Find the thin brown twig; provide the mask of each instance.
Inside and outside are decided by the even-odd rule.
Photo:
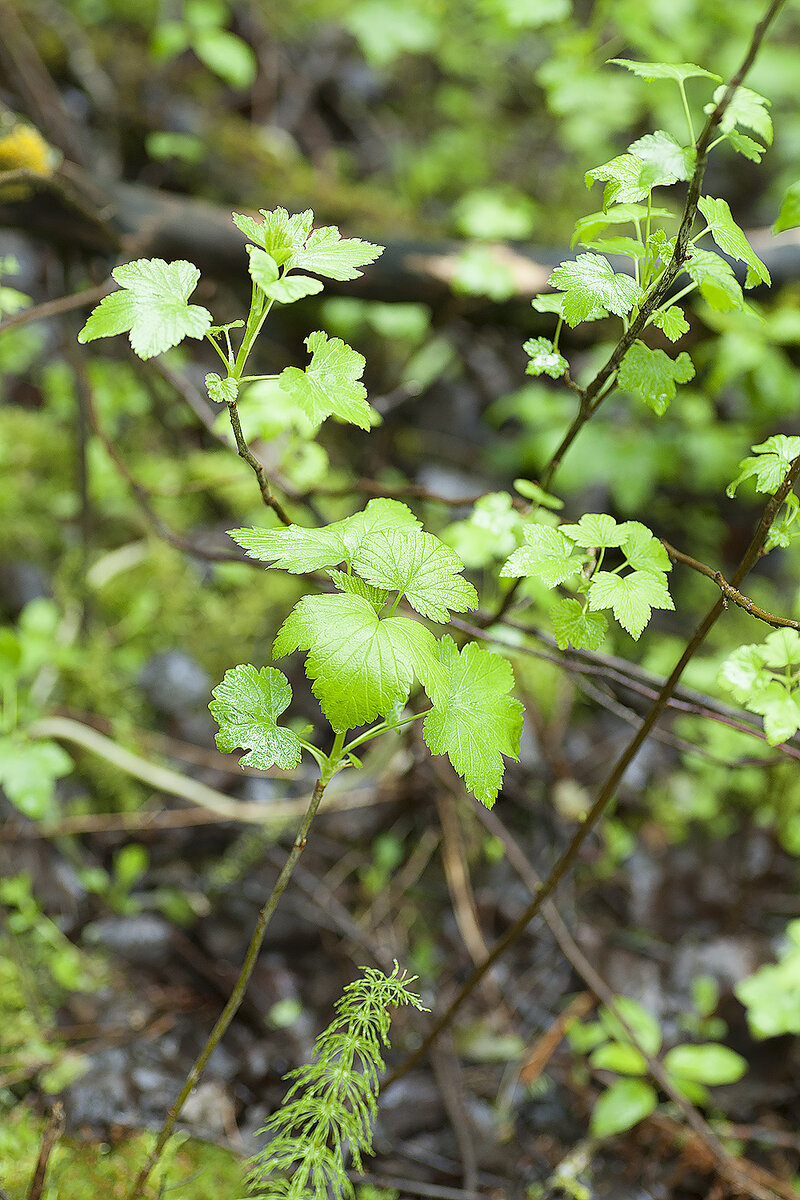
[[[293,522],[272,492],[270,482],[263,465],[251,451],[243,432],[239,416],[237,402],[233,400],[228,402],[228,408],[238,454],[252,469],[256,477],[264,504],[275,512],[281,522],[288,527]]]
[[[710,579],[717,584],[726,599],[732,602],[757,619],[775,628],[789,628],[800,631],[800,622],[780,616],[774,615],[759,607],[750,599],[726,581],[720,572],[674,547],[664,539],[660,539],[670,558],[687,566]]]
[[[25,325],[34,321],[62,315],[68,312],[93,305],[109,293],[113,284],[113,280],[109,279],[96,287],[43,302],[37,305],[21,310],[0,323],[0,335],[13,328]]]
[[[48,1164],[51,1154],[63,1131],[65,1119],[64,1109],[61,1101],[55,1101],[44,1131],[36,1165],[27,1194],[27,1200],[40,1200],[44,1189]]]

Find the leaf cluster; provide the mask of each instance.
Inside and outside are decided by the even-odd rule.
[[[765,734],[770,745],[778,745],[793,736],[800,727],[800,636],[794,628],[777,629],[761,643],[739,646],[725,661],[720,669],[719,680],[723,687],[750,711],[763,716]]]
[[[653,608],[674,609],[667,585],[667,572],[672,569],[670,559],[658,539],[640,522],[630,521],[619,524],[609,514],[586,514],[575,524],[565,524],[556,528],[532,522],[524,526],[525,544],[513,552],[501,569],[501,576],[538,579],[550,589],[571,580],[582,599],[561,598],[551,607],[550,614],[559,647],[598,649],[607,633],[608,625],[602,610],[610,609],[621,626],[637,641],[650,619]],[[611,570],[601,569],[608,549],[618,550],[624,561]]]

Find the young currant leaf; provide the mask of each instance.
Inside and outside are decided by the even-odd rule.
[[[637,641],[648,622],[653,608],[673,610],[674,604],[665,584],[665,577],[655,572],[634,570],[624,577],[607,571],[598,571],[592,578],[588,594],[589,607],[593,611],[611,608],[615,617],[626,631]]]
[[[531,302],[534,311],[551,313],[563,318],[564,295],[559,293],[545,293],[534,298]],[[599,307],[592,307],[583,319],[585,321],[591,321],[605,318],[609,315],[606,309]]]
[[[318,228],[310,233],[305,243],[295,249],[289,262],[291,268],[299,267],[338,281],[352,280],[364,274],[359,268],[375,261],[384,251],[384,247],[357,239],[342,239],[337,226]]]
[[[575,649],[585,648],[591,650],[598,650],[607,634],[608,624],[604,615],[599,612],[585,612],[577,598],[560,598],[550,609],[550,616],[558,648],[564,650],[570,645]]]
[[[800,179],[789,187],[785,193],[779,215],[773,227],[773,233],[777,234],[785,230],[796,228],[800,223]]]
[[[684,335],[690,327],[681,308],[673,305],[656,312],[653,317],[653,323],[663,331],[665,335],[670,341],[674,342]]]
[[[756,454],[752,457],[747,457],[739,463],[739,475],[727,486],[726,493],[729,497],[733,497],[739,485],[747,479],[755,476],[757,492],[774,494],[786,475],[792,463],[800,453],[800,436],[773,435],[764,442],[750,447]]]
[[[752,249],[743,231],[733,220],[727,201],[706,196],[699,199],[698,206],[708,224],[712,237],[722,251],[747,264],[748,270],[744,288],[754,287],[758,283],[772,284],[769,271]]]
[[[476,798],[487,807],[492,807],[502,783],[504,768],[503,755],[516,760],[519,755],[523,705],[509,694],[515,685],[513,671],[507,660],[472,643],[467,644],[459,654],[453,639],[446,635],[439,643],[440,659],[449,672],[449,684],[446,693],[427,715],[423,728],[423,736],[433,755],[447,754],[453,767]]]
[[[684,264],[684,269],[691,279],[697,284],[704,299],[715,311],[742,310],[746,307],[742,291],[730,265],[715,252],[692,248],[691,255]]]
[[[431,534],[417,530],[411,531],[375,531],[362,545],[353,561],[353,568],[361,577],[374,586],[400,591],[411,606],[424,616],[442,623],[449,622],[451,610],[460,612],[477,607],[478,597],[473,585],[462,577],[463,564],[455,552]]]
[[[294,251],[302,246],[311,231],[314,213],[310,210],[292,216],[284,209],[279,207],[272,211],[261,210],[261,215],[264,219],[263,224],[249,216],[233,213],[234,222],[246,237],[269,254],[279,267],[287,263]]]
[[[619,370],[618,383],[620,388],[638,395],[650,406],[657,415],[663,415],[676,392],[676,383],[686,383],[694,377],[694,367],[688,354],[682,351],[674,361],[661,349],[652,350],[640,341],[636,341],[626,354]]]
[[[609,1042],[594,1049],[589,1058],[590,1064],[593,1068],[611,1070],[623,1075],[631,1075],[636,1076],[646,1074],[647,1070],[647,1063],[642,1054],[632,1045],[623,1043]]]
[[[579,242],[585,243],[593,241],[597,235],[610,225],[642,222],[646,221],[648,214],[647,206],[633,203],[631,204],[620,204],[606,212],[602,211],[586,215],[577,221],[571,243],[573,247]],[[673,216],[668,209],[650,207],[650,218],[659,217],[664,218]]]
[[[571,327],[586,319],[591,312],[600,306],[620,316],[627,314],[642,295],[641,289],[635,281],[626,275],[615,274],[609,262],[601,256],[588,253],[579,255],[576,260],[562,263],[551,274],[549,284],[564,292],[562,304],[563,317]]]
[[[280,671],[272,667],[256,668],[250,664],[238,666],[226,672],[223,681],[211,692],[215,698],[208,706],[220,729],[215,741],[222,752],[230,752],[241,747],[249,752],[240,758],[240,765],[264,769],[276,765],[289,771],[300,762],[301,749],[298,737],[293,731],[277,726],[277,719],[291,702],[292,692],[288,681]]]
[[[336,731],[356,728],[390,712],[396,702],[404,703],[408,697],[416,669],[420,670],[421,680],[425,685],[425,664],[436,657],[436,642],[430,631],[417,622],[403,617],[379,619],[372,604],[361,596],[349,594],[303,596],[282,624],[272,649],[277,658],[299,649],[307,652],[306,673],[314,682],[312,688],[324,714]]]
[[[598,548],[617,547],[622,545],[627,535],[627,523],[620,525],[609,514],[585,514],[577,524],[565,524],[560,526],[560,531],[582,548]]]
[[[304,275],[289,275],[266,285],[263,289],[267,296],[280,303],[289,304],[321,292],[324,286],[320,281]]]
[[[628,521],[621,527],[626,534],[621,546],[622,551],[631,567],[636,570],[664,573],[672,570],[672,563],[667,552],[662,544],[645,525],[636,521]]]
[[[260,247],[254,246],[246,246],[249,257],[248,271],[254,283],[264,290],[271,284],[278,280],[280,273],[279,266],[273,257]]]
[[[523,531],[527,544],[518,548],[510,555],[500,572],[501,577],[513,577],[540,578],[548,588],[557,586],[579,570],[583,563],[583,558],[574,556],[574,544],[558,530],[542,525],[526,525]]]
[[[720,683],[740,701],[746,700],[751,694],[764,689],[771,681],[771,675],[764,670],[765,664],[762,645],[754,644],[740,646],[728,656],[721,666],[718,678]]]
[[[528,339],[523,345],[523,349],[530,359],[526,367],[526,374],[534,376],[546,374],[555,379],[561,377],[568,368],[568,362],[555,348],[551,340],[542,337]]]
[[[281,388],[290,393],[310,419],[317,424],[332,414],[367,431],[378,416],[366,400],[367,390],[360,382],[366,360],[339,338],[329,339],[325,332],[317,331],[307,337],[304,342],[312,356],[309,366],[303,370],[295,367],[285,367],[279,378]]]
[[[657,62],[641,62],[620,58],[615,58],[607,61],[621,66],[649,82],[666,78],[680,84],[691,78],[709,78],[720,84],[721,77],[691,63],[676,64]]]
[[[628,147],[629,152],[649,167],[655,178],[660,176],[671,177],[672,181],[689,179],[694,168],[695,152],[693,146],[684,147],[670,134],[663,130],[657,130],[651,134],[644,135]]]
[[[796,630],[789,628],[777,630],[766,637],[762,647],[762,654],[765,665],[779,670],[793,666],[800,661],[800,635]]]
[[[762,716],[764,721],[764,731],[769,744],[775,746],[787,741],[800,729],[800,705],[797,692],[789,692],[782,682],[775,679],[763,689],[749,696],[744,702],[748,709]]]
[[[720,132],[728,133],[739,125],[743,125],[761,137],[767,145],[772,145],[773,131],[771,118],[767,110],[771,105],[770,100],[739,84],[720,121]],[[704,107],[704,113],[710,114],[726,92],[726,84],[715,90],[711,103]]]
[[[624,236],[612,236],[614,237],[599,238],[587,243],[587,248],[601,254],[625,254],[639,260],[643,259],[645,251],[641,243],[630,237]]]
[[[198,268],[184,260],[168,263],[161,259],[140,259],[116,268],[111,273],[122,290],[105,297],[93,311],[77,336],[80,343],[128,332],[131,346],[139,357],[146,360],[177,345],[186,337],[202,339],[211,325],[211,314],[203,307],[186,303],[201,276]]]
[[[632,154],[624,154],[587,172],[585,178],[587,189],[595,182],[606,182],[603,200],[605,210],[613,204],[626,204],[646,198],[654,186],[667,186],[676,182],[676,177],[668,172],[659,171],[652,163],[646,163]]]
[[[765,148],[753,139],[748,136],[737,131],[730,131],[727,135],[727,140],[731,147],[738,153],[750,160],[756,163],[760,163],[765,152]]]
[[[230,404],[236,402],[238,396],[239,382],[235,378],[228,376],[224,380],[216,373],[211,373],[205,376],[205,383],[208,394],[211,400],[217,403],[225,403]]]
[[[400,501],[388,498],[377,498],[369,501],[365,509],[343,520],[319,528],[307,528],[294,525],[287,528],[267,529],[249,528],[229,531],[229,535],[252,557],[293,573],[299,573],[333,567],[343,562],[351,568],[354,556],[364,542],[378,529],[385,531],[397,529],[413,530],[420,528],[420,523],[408,507]]]
[[[378,614],[384,606],[388,595],[388,591],[376,588],[356,576],[337,569],[331,569],[326,572],[338,590],[350,594],[361,596],[371,604]]]

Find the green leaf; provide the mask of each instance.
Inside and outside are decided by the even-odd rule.
[[[674,604],[665,584],[664,577],[653,571],[635,571],[623,577],[612,572],[598,571],[592,578],[588,594],[589,607],[593,611],[611,608],[615,617],[636,641],[648,623],[653,608],[673,610]]]
[[[768,685],[771,680],[769,673],[764,671],[765,662],[762,647],[756,644],[742,645],[729,655],[721,666],[718,677],[719,682],[740,701],[746,701],[756,690],[760,690]]]
[[[756,163],[760,163],[765,151],[763,146],[748,136],[736,131],[730,131],[727,135],[727,141],[735,151],[750,160]]]
[[[677,176],[662,170],[652,161],[645,162],[634,154],[624,154],[587,172],[585,178],[586,187],[591,187],[594,181],[606,181],[607,185],[604,191],[603,205],[606,209],[613,204],[626,204],[646,198],[654,186],[667,186],[676,182]]]
[[[401,591],[412,608],[432,620],[445,623],[450,619],[449,610],[462,611],[477,607],[478,597],[473,585],[462,578],[463,565],[456,552],[429,533],[420,530],[375,531],[363,544],[353,561],[353,569],[367,582],[377,587]]]
[[[646,222],[648,215],[648,208],[644,205],[634,203],[630,204],[619,204],[608,210],[589,214],[576,221],[571,247],[578,242],[590,242],[609,225],[630,223],[635,224]],[[658,217],[667,218],[673,216],[668,209],[650,207],[650,218]]]
[[[630,997],[623,995],[615,996],[615,1007],[635,1036],[637,1042],[647,1054],[654,1056],[660,1051],[662,1037],[660,1025],[656,1018],[642,1005]],[[630,1037],[615,1014],[607,1006],[602,1006],[599,1013],[600,1020],[611,1038],[620,1043],[630,1043]]]
[[[768,145],[772,145],[773,131],[771,118],[767,110],[771,103],[767,98],[739,84],[722,117],[719,127],[722,133],[728,133],[739,125],[743,125],[758,134]],[[726,84],[715,89],[711,102],[704,107],[704,113],[710,114],[723,97],[727,89]]]
[[[275,668],[265,667],[258,670],[250,664],[238,666],[228,671],[212,693],[215,698],[208,706],[220,729],[215,741],[222,752],[230,752],[241,747],[249,752],[240,758],[240,765],[266,770],[275,764],[288,771],[300,762],[301,749],[298,737],[293,731],[277,726],[277,719],[292,701],[292,690],[285,676]]]
[[[202,62],[232,88],[243,89],[250,87],[255,79],[257,70],[257,62],[254,52],[246,42],[235,34],[221,28],[206,28],[196,32],[192,39],[192,48]]]
[[[628,147],[629,152],[650,168],[654,178],[664,177],[673,180],[688,180],[694,168],[695,156],[694,146],[684,147],[670,134],[663,130],[657,130],[638,139]]]
[[[653,315],[653,324],[660,328],[671,342],[675,342],[688,331],[690,327],[681,308],[677,306],[669,306],[668,308],[660,310]]]
[[[698,207],[708,223],[712,237],[721,250],[735,258],[746,263],[748,268],[745,288],[753,287],[758,283],[772,284],[769,271],[752,249],[743,231],[733,220],[727,201],[706,196],[698,199]]]
[[[350,594],[304,596],[295,606],[279,630],[273,649],[276,658],[298,649],[307,651],[306,673],[314,682],[312,688],[326,717],[336,731],[356,728],[390,712],[395,704],[407,701],[418,662],[436,657],[436,643],[430,631],[415,621],[401,617],[379,619],[372,604],[363,597]]]
[[[54,790],[55,780],[70,773],[73,768],[72,758],[56,743],[48,741],[30,741],[19,735],[0,736],[0,784],[10,802],[26,816],[34,820],[52,818],[57,815]]]
[[[657,62],[641,62],[620,58],[615,58],[607,61],[614,64],[622,66],[636,75],[650,82],[666,78],[680,84],[691,78],[709,78],[717,82],[721,82],[721,77],[691,63],[676,64]]]
[[[795,735],[800,726],[800,706],[797,693],[788,691],[781,681],[774,679],[764,688],[747,697],[745,704],[747,708],[763,717],[765,734],[768,742],[771,746],[779,745]]]
[[[565,297],[560,293],[545,293],[534,298],[530,303],[535,311],[551,313],[563,318],[564,301]],[[602,319],[608,316],[607,310],[599,307],[593,307],[582,320],[589,321]]]
[[[512,553],[501,570],[500,577],[515,577],[540,578],[549,588],[560,584],[579,570],[584,560],[573,555],[574,544],[559,531],[546,526],[528,524],[522,530],[527,543]]]
[[[289,275],[263,287],[265,294],[274,300],[285,304],[289,304],[321,292],[324,286],[320,281],[304,275]]]
[[[232,214],[234,222],[247,238],[267,252],[279,267],[287,263],[296,249],[300,249],[311,232],[314,216],[312,209],[290,216],[285,209],[279,207],[271,211],[261,210],[263,224],[249,216],[236,213]]]
[[[611,1085],[597,1100],[591,1113],[590,1128],[593,1136],[599,1138],[609,1137],[631,1128],[654,1111],[658,1102],[656,1093],[652,1086],[643,1080],[635,1079],[622,1079]]]
[[[800,223],[800,179],[789,187],[785,193],[779,215],[773,227],[773,233],[777,234],[785,230],[796,228]]]
[[[598,307],[604,308],[620,316],[627,314],[642,295],[641,289],[635,281],[626,275],[615,274],[609,262],[601,256],[587,253],[579,255],[575,261],[564,262],[554,270],[549,279],[550,284],[564,292],[562,307],[563,316],[569,325],[573,326],[586,319]]]
[[[707,1043],[699,1045],[683,1045],[677,1046],[667,1052],[663,1060],[663,1066],[671,1074],[693,1081],[711,1086],[729,1084],[738,1081],[747,1071],[748,1063],[741,1055],[724,1045],[716,1043]]]
[[[293,573],[302,573],[336,566],[344,561],[351,568],[355,556],[368,539],[378,531],[413,530],[420,528],[420,523],[408,507],[400,501],[388,498],[377,498],[368,502],[364,510],[340,521],[319,528],[308,528],[292,525],[287,528],[268,529],[248,528],[229,531],[230,536],[252,557]]]
[[[534,376],[546,374],[555,379],[561,377],[568,368],[568,362],[555,348],[552,341],[543,337],[528,339],[523,345],[523,349],[530,359],[526,367],[526,374]]]
[[[309,366],[303,370],[295,367],[286,367],[279,378],[281,388],[290,393],[312,422],[319,423],[332,414],[367,431],[373,423],[374,411],[366,400],[366,388],[360,382],[366,359],[338,338],[329,339],[325,332],[317,331],[306,337],[305,343],[312,356]]]
[[[311,232],[303,244],[295,248],[288,265],[292,268],[301,268],[340,281],[352,280],[364,274],[359,268],[375,261],[384,252],[384,247],[357,239],[342,238],[336,226],[318,228]]]
[[[626,524],[618,525],[614,518],[607,514],[585,514],[577,524],[565,524],[560,526],[560,531],[582,548],[604,548],[621,546],[627,535]]]
[[[722,312],[733,309],[740,310],[745,308],[743,293],[730,265],[715,252],[702,250],[693,247],[690,256],[684,264],[684,269],[691,279],[699,286],[702,296],[713,309]]]
[[[676,392],[676,382],[685,383],[694,377],[694,367],[688,354],[682,351],[674,361],[662,350],[649,348],[640,341],[636,341],[625,355],[618,374],[618,384],[620,388],[638,395],[659,415],[663,415]]]
[[[452,639],[448,635],[439,642],[439,656],[449,673],[449,685],[446,696],[436,703],[424,721],[423,736],[433,755],[446,754],[454,768],[477,799],[487,807],[492,807],[502,783],[504,768],[503,756],[517,760],[519,753],[523,708],[521,703],[509,695],[514,685],[513,671],[507,660],[483,649],[473,642],[466,645],[459,654]]]
[[[577,598],[560,598],[550,609],[550,617],[559,649],[564,650],[570,645],[575,649],[585,648],[591,650],[598,650],[607,634],[608,624],[602,613],[585,612]]]
[[[93,311],[77,337],[81,343],[128,332],[131,346],[139,357],[146,360],[177,345],[186,337],[202,339],[211,325],[211,316],[205,308],[187,303],[200,277],[200,271],[192,264],[182,260],[168,263],[161,259],[141,259],[116,268],[111,273],[122,290],[105,297]]]
[[[795,920],[788,924],[786,932],[791,943],[783,950],[780,963],[763,965],[755,973],[738,983],[734,989],[735,995],[747,1010],[748,1023],[753,1036],[760,1039],[800,1033],[800,950],[797,939],[800,923]]]
[[[335,569],[331,569],[326,572],[339,591],[363,597],[371,604],[378,614],[384,606],[388,595],[388,590],[375,588],[357,576]]]
[[[208,394],[211,400],[217,403],[235,403],[238,396],[239,383],[237,379],[229,376],[224,380],[216,373],[211,373],[205,376],[205,383]]]
[[[800,635],[796,630],[789,628],[776,630],[765,638],[762,648],[762,652],[765,664],[776,669],[781,669],[794,665],[800,661]]]
[[[669,572],[672,568],[672,563],[665,548],[646,526],[636,521],[628,521],[621,527],[626,534],[621,549],[631,567],[637,570],[648,570],[658,573]]]
[[[597,1069],[611,1070],[623,1075],[639,1076],[646,1073],[647,1069],[646,1061],[640,1052],[632,1045],[610,1042],[595,1049],[589,1058],[590,1065]]]
[[[258,246],[247,246],[249,258],[248,271],[253,281],[263,290],[278,279],[280,272],[278,264],[272,256]]]
[[[784,479],[792,463],[800,453],[800,436],[773,435],[764,442],[753,446],[754,456],[743,459],[739,464],[739,474],[727,487],[726,494],[732,498],[740,484],[748,478],[755,477],[757,492],[774,494]]]

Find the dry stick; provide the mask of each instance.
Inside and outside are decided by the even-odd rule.
[[[673,561],[680,562],[697,572],[713,580],[718,586],[726,599],[731,601],[757,619],[775,628],[789,628],[800,631],[800,622],[771,614],[757,606],[746,596],[727,582],[719,571],[678,550],[662,538],[662,544]]]
[[[680,1109],[687,1123],[702,1141],[727,1179],[762,1200],[772,1200],[773,1193],[763,1191],[761,1185],[767,1181],[762,1169],[742,1158],[730,1154],[701,1114],[674,1085],[659,1059],[649,1054],[618,1007],[613,991],[587,958],[575,940],[552,900],[542,904],[542,914],[563,954],[587,986],[616,1018],[647,1064],[651,1076],[661,1089]],[[479,818],[490,833],[503,842],[510,863],[530,892],[534,895],[541,885],[541,879],[517,841],[494,812],[481,807],[478,811]],[[774,1188],[782,1184],[770,1175],[768,1185]],[[786,1191],[779,1194],[793,1198],[795,1193]]]
[[[113,282],[109,279],[96,287],[51,300],[23,310],[9,317],[0,324],[0,335],[13,328],[38,320],[60,315],[81,308],[92,306],[108,294]]]
[[[27,1195],[27,1200],[40,1200],[44,1189],[48,1162],[53,1149],[63,1132],[65,1116],[63,1106],[59,1100],[54,1105],[44,1132],[37,1162]]]
[[[290,526],[292,521],[280,503],[273,495],[270,483],[262,463],[253,455],[243,434],[236,400],[228,401],[229,414],[239,456],[253,469],[257,479],[264,504],[273,510],[284,525]]]
[[[140,1172],[129,1194],[128,1200],[137,1200],[141,1195],[150,1173],[161,1155],[174,1129],[178,1117],[191,1092],[199,1080],[212,1053],[223,1037],[242,1002],[264,938],[266,930],[306,843],[309,830],[325,790],[326,783],[319,779],[316,784],[309,804],[289,855],[270,895],[261,910],[236,984],[203,1049],[193,1065],[177,1098],[171,1107],[159,1134],[154,1148]]]
[[[550,897],[576,859],[585,840],[603,815],[628,767],[665,709],[686,666],[698,649],[725,608],[721,597],[712,607],[692,635],[679,660],[633,738],[618,760],[583,822],[529,905],[497,943],[484,962],[474,970],[420,1045],[385,1081],[384,1088],[398,1079],[422,1059],[440,1032],[450,1024],[454,1016],[486,973],[519,938]],[[779,489],[766,505],[758,526],[748,547],[733,576],[733,586],[737,587],[750,571],[760,555],[777,512],[800,475],[800,455],[793,460]]]

